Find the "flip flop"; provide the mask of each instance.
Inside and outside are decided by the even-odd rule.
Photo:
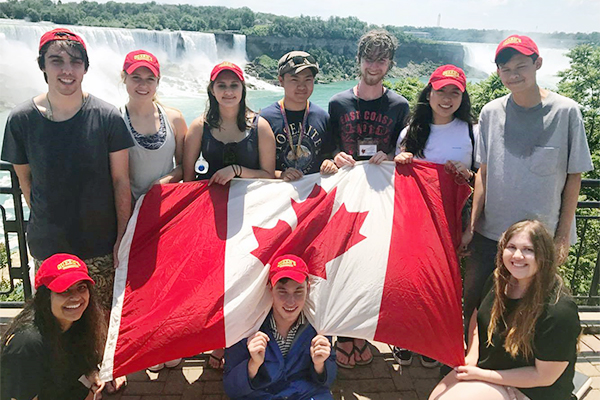
[[[218,364],[221,365],[217,368],[211,367],[215,369],[223,369],[223,365],[224,357],[220,357],[214,356],[212,353],[208,356],[212,359],[213,359],[220,363]]]
[[[354,351],[358,353],[361,359],[360,362],[355,356],[355,364],[360,366],[367,365],[371,363],[372,363],[374,357],[372,353],[371,352],[371,357],[367,360],[366,361],[362,360],[362,355],[368,348],[368,341],[365,340],[364,345],[362,348],[357,347],[359,346],[354,345]]]
[[[339,342],[336,341],[335,348],[335,352],[339,352],[347,357],[348,361],[350,360],[350,357],[354,356],[353,355],[354,349],[349,353],[338,346]],[[347,369],[352,369],[356,366],[354,365],[341,363],[337,357],[336,358],[336,363],[339,367]]]

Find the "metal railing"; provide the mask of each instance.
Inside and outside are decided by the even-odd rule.
[[[24,209],[18,179],[12,165],[5,162],[0,162],[0,171],[8,171],[10,175],[10,186],[0,186],[0,194],[11,195],[14,206],[14,217],[8,219],[7,212],[4,206],[0,204],[0,211],[4,233],[4,243],[7,255],[8,279],[8,290],[0,290],[0,295],[11,294],[15,289],[14,281],[21,281],[25,300],[31,298],[32,290],[29,278],[29,259],[26,240],[26,230],[27,222],[24,217]],[[588,216],[584,210],[600,209],[600,180],[584,179],[582,183],[582,188],[598,188],[598,193],[593,197],[598,200],[578,202],[577,220],[579,241],[575,248],[575,261],[570,278],[563,275],[564,280],[570,282],[573,294],[580,304],[580,311],[600,311],[600,297],[599,293],[600,273],[600,246],[598,246],[596,256],[590,283],[583,286],[588,287],[587,293],[579,293],[574,289],[578,278],[587,280],[587,276],[579,277],[589,271],[584,271],[582,260],[585,254],[590,254],[587,246],[590,241],[587,235],[590,230],[594,232],[594,223],[596,232],[600,231],[600,212]],[[14,308],[23,306],[23,302],[17,301],[0,301],[0,308]],[[16,235],[18,257],[12,257],[9,235]],[[14,265],[14,259],[19,259],[19,265]]]

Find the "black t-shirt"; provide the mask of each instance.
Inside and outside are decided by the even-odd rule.
[[[75,254],[84,259],[112,253],[117,234],[117,222],[109,154],[133,146],[133,141],[121,116],[115,107],[89,94],[79,112],[68,121],[57,122],[51,121],[42,115],[31,99],[13,109],[7,120],[1,159],[14,164],[29,164],[31,171],[31,210],[28,228],[28,240],[31,254],[36,258],[42,260],[58,252]]]
[[[261,111],[260,115],[268,121],[273,131],[276,141],[276,169],[282,171],[290,167],[299,169],[305,174],[318,173],[323,160],[331,155],[335,149],[335,143],[331,135],[329,124],[329,114],[314,103],[309,103],[309,114],[307,118],[307,124],[301,145],[301,154],[297,163],[292,152],[288,136],[284,129],[284,121],[278,101]],[[285,110],[294,146],[297,145],[304,117],[305,110],[297,111]]]
[[[359,141],[368,141],[376,143],[378,151],[382,151],[388,154],[393,154],[398,136],[405,125],[409,114],[409,107],[407,99],[388,89],[380,98],[367,101],[358,98],[354,93],[353,89],[336,94],[329,102],[329,111],[333,136],[340,150],[352,156],[355,160],[371,158],[359,155]]]
[[[487,329],[489,325],[493,303],[495,295],[491,278],[486,285],[483,299],[478,310],[477,318],[479,341],[479,355],[478,366],[485,369],[503,370],[535,365],[535,359],[546,361],[569,361],[568,366],[559,378],[550,387],[520,388],[518,389],[532,400],[567,400],[571,398],[576,359],[578,337],[581,330],[577,307],[571,298],[566,295],[561,295],[558,302],[548,304],[534,327],[535,331],[534,340],[534,357],[527,361],[522,355],[514,359],[504,350],[505,335],[496,333],[492,337],[493,346],[487,346],[488,338]],[[506,314],[511,313],[517,306],[520,299],[510,299],[506,307]],[[506,326],[501,326],[501,331],[505,330]]]
[[[67,368],[62,368],[60,374],[51,358],[49,349],[38,329],[33,325],[28,325],[7,339],[7,343],[3,349],[1,356],[0,400],[9,400],[13,398],[19,400],[29,400],[37,396],[39,400],[80,400],[85,398],[90,391],[78,381],[79,377],[85,373],[81,368],[76,366],[75,362],[69,362]]]

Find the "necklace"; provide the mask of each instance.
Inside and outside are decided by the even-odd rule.
[[[302,123],[300,128],[300,132],[296,146],[294,144],[286,113],[284,103],[284,99],[279,100],[280,109],[284,122],[283,130],[287,133],[288,141],[289,141],[292,153],[294,156],[295,168],[297,169],[298,160],[302,154],[301,150],[302,140],[305,133],[305,126],[307,125],[307,121],[309,113],[309,101],[307,100],[303,118]]]
[[[46,98],[48,105],[48,107],[45,114],[46,118],[50,120],[50,121],[54,121],[52,104],[51,103],[49,98],[48,91],[46,94]],[[85,101],[86,96],[82,93],[81,105],[80,106],[78,110],[78,111],[82,108]]]

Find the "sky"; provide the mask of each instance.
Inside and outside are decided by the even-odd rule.
[[[319,16],[325,19],[332,15],[342,17],[355,16],[364,21],[378,25],[415,26],[437,26],[439,14],[442,27],[465,29],[494,29],[527,32],[585,32],[600,31],[600,0],[324,0],[306,0],[302,1],[278,0],[156,0],[157,3],[204,5],[213,5],[237,8],[246,6],[254,11],[291,16],[307,15],[312,16]],[[129,2],[145,2],[150,0],[125,0]]]

